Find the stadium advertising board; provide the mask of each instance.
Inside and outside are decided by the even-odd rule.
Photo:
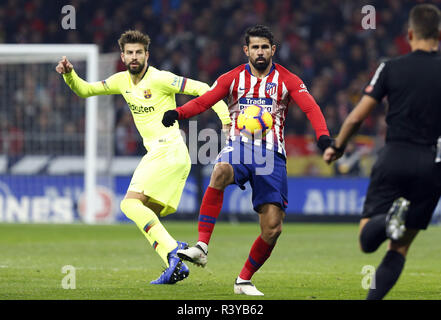
[[[84,182],[82,176],[49,176],[45,175],[27,176],[0,176],[0,222],[37,223],[71,223],[80,221],[84,211]],[[368,183],[368,178],[325,178],[297,177],[288,179],[289,197],[287,215],[360,215]],[[97,206],[96,221],[105,223],[129,221],[120,210],[119,204],[123,197],[130,182],[130,176],[119,176],[114,179],[113,186],[100,185],[96,200]],[[233,185],[226,188],[224,198],[222,213],[227,214],[247,215],[254,214],[251,202],[251,187],[246,183],[246,189],[242,190]],[[195,177],[190,175],[187,181],[178,210],[178,214],[193,214],[198,212],[199,208],[197,197],[198,190]],[[436,207],[435,220],[441,215],[441,203]],[[204,187],[208,185],[209,180],[205,178]]]

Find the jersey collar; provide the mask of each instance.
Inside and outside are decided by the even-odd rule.
[[[148,72],[149,68],[149,64],[148,64],[146,69],[139,82],[137,82],[139,83],[135,85],[132,80],[130,76],[130,73],[127,69],[127,72],[129,75],[131,85],[136,87],[137,86],[139,85],[144,78]]]
[[[439,51],[437,50],[427,51],[418,49],[418,50],[413,51],[413,53],[418,54],[434,55],[438,55],[439,53]]]
[[[149,69],[149,64],[148,64],[146,69],[143,75],[144,76],[142,76],[140,81],[142,81],[147,73]]]

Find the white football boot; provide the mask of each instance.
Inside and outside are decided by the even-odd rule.
[[[409,208],[410,202],[404,198],[400,197],[394,201],[387,215],[386,220],[386,233],[389,238],[396,241],[402,238],[406,230],[405,223],[407,212]]]
[[[257,289],[251,282],[252,281],[247,281],[238,283],[236,278],[236,280],[234,286],[234,293],[237,294],[241,294],[253,296],[263,296],[264,294]]]
[[[193,263],[198,266],[204,267],[207,263],[207,257],[208,251],[205,251],[198,243],[194,246],[186,249],[181,249],[177,251],[177,253],[178,257],[182,259],[190,262]]]

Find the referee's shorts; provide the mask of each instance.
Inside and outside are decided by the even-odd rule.
[[[362,214],[362,218],[369,218],[378,214],[383,214],[388,212],[394,200],[402,196],[411,202],[406,220],[406,227],[410,229],[426,229],[430,221],[441,195],[441,164],[435,164],[435,155],[436,151],[434,147],[413,144],[401,142],[388,142],[380,152],[377,160],[372,168],[371,177]]]
[[[176,211],[179,204],[184,187],[191,168],[191,161],[186,144],[180,138],[170,141],[160,141],[149,149],[148,153],[142,158],[133,175],[129,186],[128,191],[132,191],[142,193],[151,198],[150,201],[160,204],[164,207],[160,214],[161,216],[165,216]]]

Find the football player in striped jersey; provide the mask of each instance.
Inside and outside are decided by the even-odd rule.
[[[272,60],[276,49],[271,30],[265,26],[258,25],[247,29],[245,36],[244,52],[248,58],[248,63],[241,65],[219,77],[208,92],[178,108],[165,112],[162,123],[166,126],[172,126],[175,121],[192,117],[208,109],[217,101],[227,97],[229,111],[232,122],[227,146],[220,152],[202,201],[200,209],[198,225],[199,238],[197,244],[193,247],[178,251],[179,257],[204,267],[207,262],[208,245],[218,216],[222,206],[224,189],[231,184],[236,184],[244,190],[244,183],[249,182],[252,189],[252,200],[254,209],[259,215],[261,233],[254,242],[244,266],[234,284],[235,294],[263,295],[251,282],[251,278],[269,257],[282,230],[282,224],[288,202],[286,159],[284,139],[284,126],[290,102],[295,102],[306,115],[314,128],[319,147],[322,151],[332,144],[325,120],[319,107],[300,78]],[[241,135],[237,123],[237,118],[242,109],[252,105],[258,105],[266,109],[273,116],[273,127],[264,136],[251,138]]]

